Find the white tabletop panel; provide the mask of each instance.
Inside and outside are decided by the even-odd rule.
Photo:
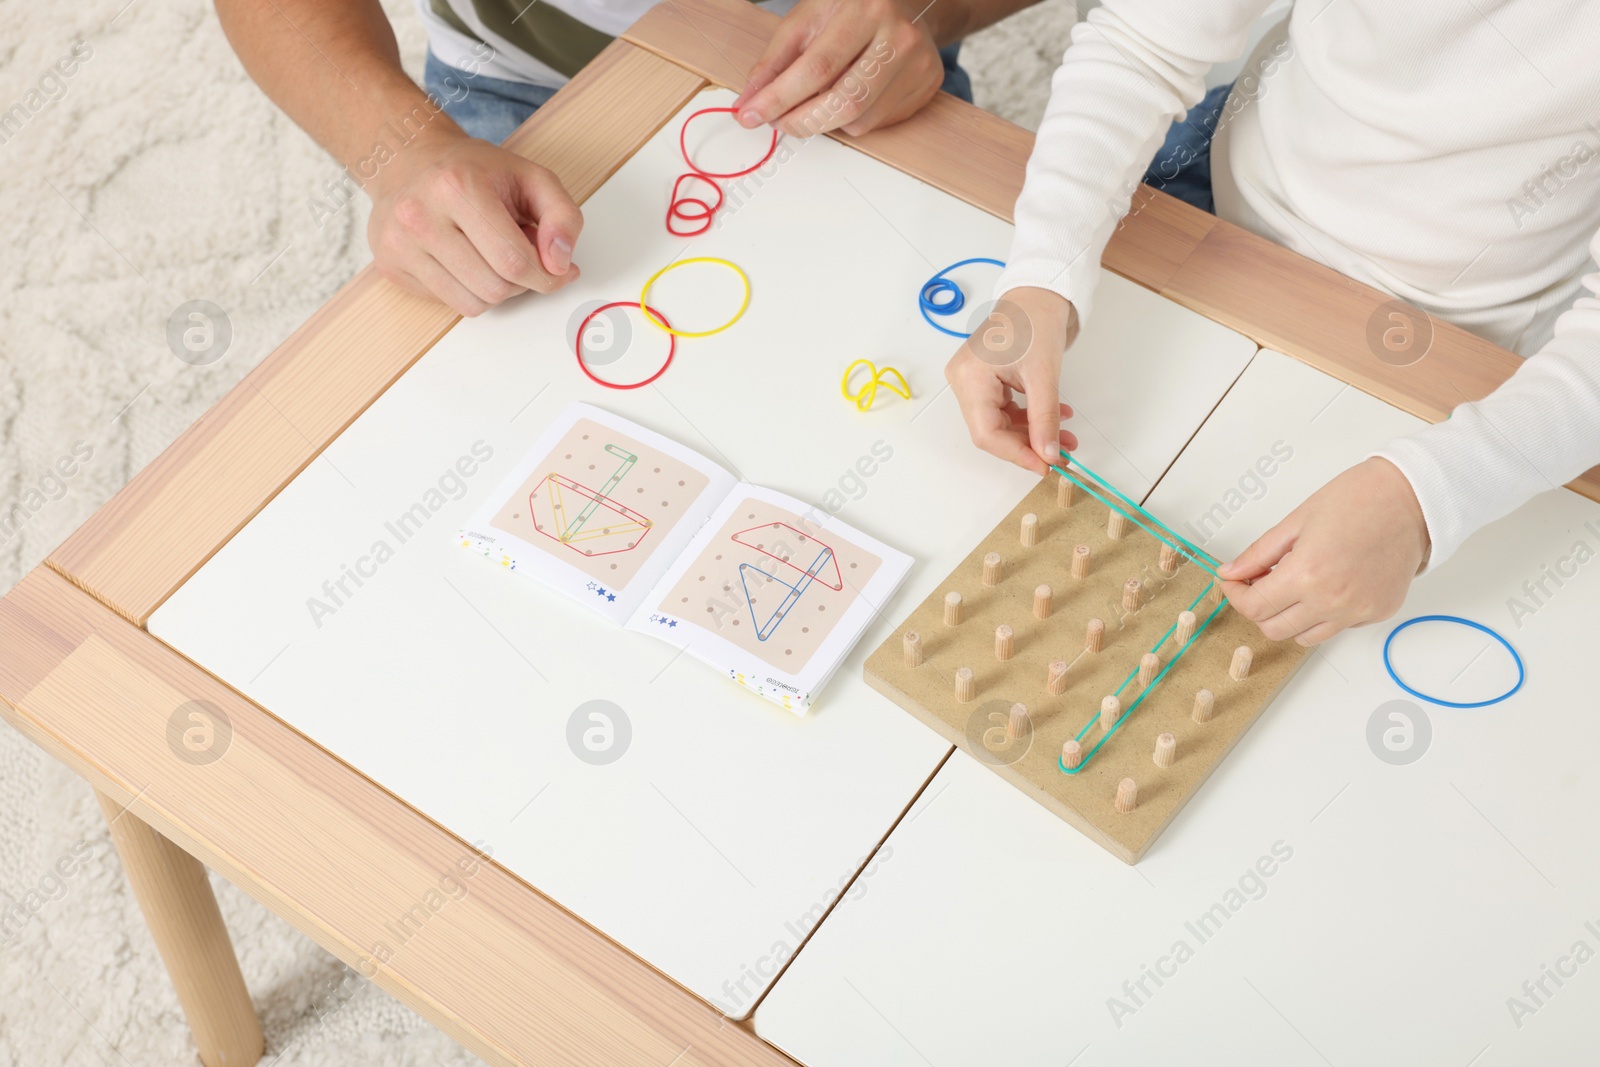
[[[837,910],[756,1012],[757,1030],[810,1066],[1017,1064],[1505,1064],[1586,1062],[1600,995],[1600,914],[1593,904],[1600,892],[1600,782],[1591,755],[1600,745],[1600,725],[1585,674],[1600,600],[1600,506],[1556,489],[1470,539],[1457,557],[1416,582],[1397,621],[1430,612],[1466,616],[1498,629],[1527,662],[1525,687],[1504,703],[1476,710],[1400,706],[1411,731],[1379,709],[1404,696],[1383,671],[1380,648],[1393,623],[1350,631],[1320,648],[1136,869],[1124,866],[961,752],[953,756],[889,840],[869,876]],[[1263,352],[1153,496],[1158,506],[1208,506],[1275,440],[1294,441],[1294,456],[1269,479],[1272,490],[1227,533],[1236,548],[1407,421],[1375,400]],[[1484,699],[1515,675],[1508,656],[1483,635],[1429,625],[1396,641],[1396,667],[1447,700]],[[1569,574],[1530,615],[1510,604],[1546,564]],[[1559,966],[1562,985],[1542,974]]]
[[[728,208],[711,236],[688,242],[662,232],[671,179],[682,170],[673,120],[590,199],[577,255],[584,277],[554,297],[523,297],[453,329],[151,617],[150,631],[463,838],[488,842],[507,867],[726,1012],[742,1016],[798,939],[796,926],[850,876],[949,751],[946,744],[861,681],[862,659],[1032,484],[1032,477],[974,451],[941,374],[957,342],[928,328],[916,310],[920,284],[938,268],[969,255],[1005,256],[1010,226],[827,139],[799,145]],[[606,623],[461,549],[454,535],[540,433],[575,398],[598,404],[703,452],[747,479],[816,503],[918,560],[906,583],[804,719],[768,704],[662,644]],[[1069,360],[1066,394],[1084,413],[1084,453],[1136,494],[1147,490],[1255,352],[1248,340],[1131,284],[1108,276],[1098,314]],[[656,268],[684,255],[726,256],[748,271],[754,290],[748,314],[724,334],[681,341],[674,364],[655,385],[626,393],[600,389],[580,375],[564,335],[575,311],[594,300],[633,300]],[[588,700],[610,700],[629,717],[632,741],[616,762],[596,767],[577,758],[566,741],[569,716]],[[710,272],[666,278],[651,300],[680,325],[704,325],[729,300],[727,281]],[[882,393],[875,411],[858,412],[839,396],[839,374],[858,355],[898,366],[912,382],[912,402]],[[606,373],[636,371],[662,338],[635,317],[633,348]],[[420,502],[431,515],[402,542],[390,526]],[[458,482],[448,472],[475,449],[492,454]],[[981,268],[964,276],[973,287],[993,278]],[[684,109],[727,101],[716,91]]]
[[[1164,522],[1218,559],[1231,559],[1300,504],[1310,493],[1388,441],[1423,427],[1425,423],[1287,355],[1263,349],[1228,393],[1202,431],[1187,446],[1144,504]]]

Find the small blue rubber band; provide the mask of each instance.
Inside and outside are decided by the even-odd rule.
[[[1401,623],[1390,632],[1383,645],[1383,664],[1391,679],[1405,692],[1419,699],[1440,706],[1459,709],[1481,708],[1505,701],[1521,688],[1525,680],[1525,668],[1522,658],[1508,640],[1489,627],[1475,621],[1452,615],[1433,614],[1416,617]],[[1428,622],[1443,622],[1456,624],[1487,634],[1500,644],[1511,656],[1517,668],[1518,677],[1514,685],[1503,694],[1486,700],[1471,702],[1457,702],[1441,699],[1418,691],[1400,678],[1391,662],[1390,653],[1391,646],[1397,635],[1411,626]]]
[[[1004,268],[1006,263],[992,258],[974,257],[951,264],[925,282],[919,293],[919,305],[922,315],[931,327],[950,336],[964,339],[971,336],[970,332],[965,333],[945,327],[934,321],[933,316],[950,316],[959,312],[966,304],[966,297],[956,282],[945,276],[951,271],[970,264],[989,264]]]

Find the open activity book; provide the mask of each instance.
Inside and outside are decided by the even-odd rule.
[[[689,653],[751,690],[796,712],[803,713],[909,570],[912,559],[809,505],[766,488],[745,484],[706,457],[620,417],[585,404],[573,404],[560,416],[473,518],[461,537],[462,545],[573,599],[630,630],[649,633]]]

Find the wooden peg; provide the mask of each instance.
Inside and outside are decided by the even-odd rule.
[[[1163,542],[1160,552],[1159,563],[1159,569],[1165,575],[1170,576],[1176,574],[1178,567],[1178,551],[1171,545]]]
[[[985,586],[995,586],[1001,581],[1002,571],[1002,560],[1000,554],[991,552],[985,555],[983,559],[982,581]]]
[[[996,659],[1004,661],[1012,658],[1014,651],[1014,630],[1008,625],[1002,624],[996,627],[994,638],[994,647]]]
[[[1052,590],[1048,584],[1041,584],[1035,588],[1033,603],[1033,613],[1037,619],[1047,619],[1052,612]]]
[[[1022,545],[1026,547],[1033,547],[1037,544],[1038,528],[1038,516],[1032,512],[1022,516],[1020,528],[1020,537]]]
[[[1076,769],[1082,762],[1081,744],[1075,739],[1069,739],[1063,743],[1061,761],[1063,767],[1069,769]]]
[[[1123,592],[1123,611],[1129,614],[1137,612],[1141,606],[1142,590],[1142,582],[1136,578],[1130,578],[1124,583]]]
[[[954,681],[955,695],[957,701],[962,703],[969,702],[976,697],[976,687],[974,673],[970,668],[963,667],[956,669]]]
[[[1120,700],[1114,695],[1108,695],[1102,699],[1100,710],[1099,721],[1101,727],[1104,732],[1110,732],[1115,725],[1121,713],[1121,707]]]
[[[1098,653],[1102,650],[1105,627],[1103,621],[1097,618],[1091,618],[1087,624],[1085,649],[1091,653]]]
[[[1061,695],[1067,689],[1067,661],[1057,659],[1050,662],[1047,673],[1047,692],[1052,695]]]
[[[1192,714],[1193,720],[1198,723],[1208,722],[1212,718],[1214,707],[1214,695],[1209,689],[1199,689],[1196,694]]]
[[[907,631],[903,637],[903,649],[905,666],[912,668],[922,666],[924,659],[920,634],[914,631]]]
[[[1074,550],[1071,565],[1072,578],[1081,579],[1088,575],[1091,556],[1091,551],[1088,545],[1080,544]]]
[[[1107,533],[1109,538],[1113,540],[1119,540],[1124,536],[1127,526],[1127,519],[1124,513],[1114,508],[1108,511]]]
[[[1175,735],[1169,732],[1164,732],[1157,737],[1153,755],[1153,762],[1159,767],[1166,768],[1171,766],[1175,759],[1176,742]]]
[[[1160,669],[1160,659],[1154,652],[1147,652],[1141,656],[1138,675],[1139,683],[1142,689],[1146,689],[1151,685]]]
[[[1027,735],[1031,728],[1031,722],[1027,707],[1022,703],[1018,702],[1013,704],[1010,709],[1007,725],[1007,735],[1012,740],[1019,740]]]
[[[1235,681],[1243,681],[1248,677],[1252,663],[1252,650],[1247,646],[1240,645],[1234,652],[1230,666],[1229,675]]]
[[[1174,643],[1180,649],[1184,647],[1193,636],[1196,625],[1196,617],[1193,612],[1186,610],[1178,613],[1174,636]]]
[[[1124,814],[1132,812],[1137,805],[1137,786],[1135,780],[1131,778],[1123,778],[1118,784],[1115,796],[1114,804],[1117,811]]]
[[[1206,609],[1214,609],[1222,602],[1223,596],[1220,581],[1214,580],[1208,589],[1204,597],[1203,602]]]
[[[952,626],[960,624],[963,617],[963,609],[962,598],[959,592],[953,591],[947,593],[944,600],[943,619],[945,625]]]
[[[1075,500],[1077,486],[1072,480],[1061,474],[1058,478],[1057,493],[1057,507],[1062,508],[1068,508],[1072,506]]]

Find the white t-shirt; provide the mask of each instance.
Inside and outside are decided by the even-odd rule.
[[[1212,150],[1213,185],[1218,215],[1531,358],[1487,399],[1462,401],[1449,420],[1394,442],[1379,453],[1405,472],[1422,506],[1432,542],[1431,565],[1449,557],[1469,534],[1543,490],[1562,485],[1600,461],[1600,233],[1600,6],[1573,0],[1503,0],[1493,6],[1440,0],[1303,0],[1257,47],[1233,91]],[[1237,58],[1270,0],[1109,0],[1080,23],[1059,69],[1016,210],[1017,230],[1008,266],[995,292],[1028,285],[1054,290],[1089,315],[1101,252],[1171,122],[1201,99],[1209,66]]]

